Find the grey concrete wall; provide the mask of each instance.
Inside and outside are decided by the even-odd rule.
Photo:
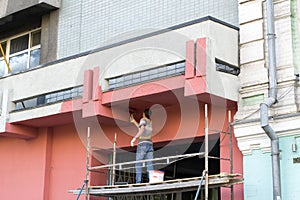
[[[42,3],[45,3],[54,7],[57,7],[57,9],[60,5],[60,0],[1,0],[0,3],[0,18],[2,18],[9,15],[19,11],[21,11],[32,6]]]
[[[42,26],[41,24],[42,29],[41,36],[41,45],[42,43],[41,50],[41,55],[40,60],[41,64],[53,61],[57,59],[57,41],[58,15],[58,11],[54,11],[42,17]]]
[[[25,9],[30,7],[41,3],[45,3],[51,6],[58,8],[60,5],[60,0],[20,0],[1,0],[0,3],[0,18],[2,18],[14,13]]]
[[[38,4],[38,0],[28,0],[24,1],[20,0],[3,0],[1,1],[0,2],[0,6],[1,10],[5,10],[4,12],[2,11],[0,17],[1,18],[13,13],[20,11],[36,4]]]

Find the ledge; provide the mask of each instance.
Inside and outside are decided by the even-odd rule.
[[[37,128],[34,128],[22,125],[16,125],[8,123],[6,123],[5,130],[5,132],[4,133],[0,133],[0,136],[13,137],[23,139],[32,139],[36,137],[37,137],[38,132]]]

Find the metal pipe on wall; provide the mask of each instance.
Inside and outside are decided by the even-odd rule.
[[[274,11],[274,7],[273,0],[266,0],[267,27],[268,35],[268,52],[269,74],[269,96],[260,106],[260,122],[262,128],[271,140],[272,167],[273,189],[273,200],[281,200],[280,162],[279,140],[278,137],[273,129],[269,124],[269,120],[268,111],[270,106],[276,103],[277,99],[277,86],[276,67],[276,63],[275,40],[275,34]]]

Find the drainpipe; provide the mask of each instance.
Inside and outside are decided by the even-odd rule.
[[[279,143],[279,139],[272,127],[269,124],[268,110],[270,106],[276,103],[277,99],[277,86],[276,69],[276,65],[275,46],[274,9],[273,0],[266,0],[266,10],[267,20],[268,42],[268,51],[269,73],[269,96],[260,106],[260,122],[262,128],[271,140],[271,144],[272,166],[273,190],[273,200],[281,200],[280,172]]]

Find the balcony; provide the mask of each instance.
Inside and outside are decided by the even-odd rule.
[[[42,15],[47,13],[60,7],[60,0],[32,0],[28,1],[16,0],[5,0],[0,2],[0,27],[1,37],[6,36],[7,32],[23,26],[26,24],[33,24],[40,21]]]
[[[184,74],[185,70],[185,61],[181,61],[179,62],[173,63],[149,69],[150,70],[145,70],[133,73],[126,74],[116,77],[114,77],[107,79],[109,83],[109,90],[113,90],[130,86],[143,83],[160,79]]]
[[[106,123],[113,123],[113,117],[111,107],[115,102],[117,106],[127,102],[127,107],[139,110],[157,104],[167,107],[178,106],[178,98],[188,101],[193,98],[187,97],[196,97],[199,102],[210,102],[212,96],[226,102],[236,102],[238,98],[238,80],[237,76],[239,72],[237,51],[238,30],[207,18],[206,20],[196,22],[180,26],[173,30],[156,33],[121,43],[102,47],[93,51],[43,65],[38,68],[34,68],[18,73],[0,78],[0,98],[2,94],[2,113],[0,122],[3,126],[3,132],[7,124],[22,125],[30,127],[46,127],[72,123],[74,111],[84,119],[93,116],[104,118]],[[219,33],[225,33],[226,41]],[[78,91],[72,91],[79,86]],[[120,115],[119,121],[123,119]],[[173,41],[175,35],[176,42]]]

